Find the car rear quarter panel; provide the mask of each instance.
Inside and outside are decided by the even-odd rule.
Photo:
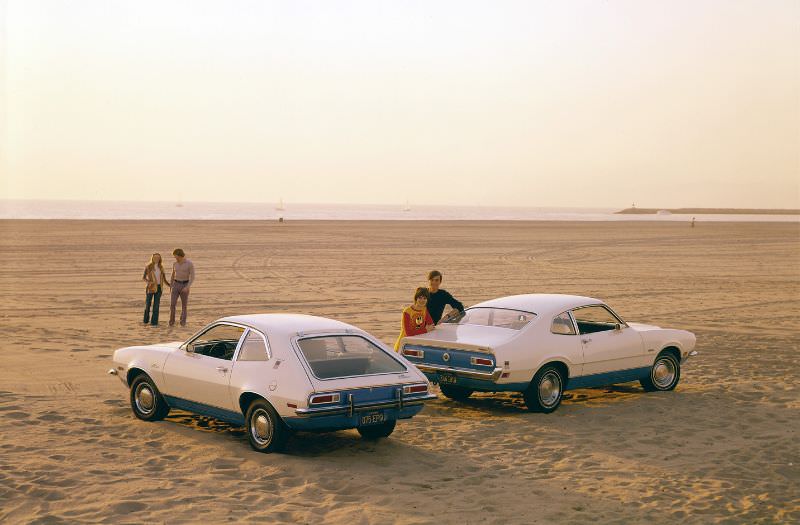
[[[552,334],[549,329],[550,323],[546,322],[532,326],[518,337],[494,350],[498,366],[505,367],[505,361],[509,363],[508,367],[509,377],[501,379],[500,383],[529,383],[537,371],[546,364],[552,362],[563,362],[568,368],[570,377],[580,375],[582,366],[582,350],[579,337],[574,335],[566,335]]]
[[[270,339],[270,348],[273,356],[267,361],[236,362],[231,377],[231,392],[234,397],[234,406],[239,406],[239,401],[242,395],[248,393],[254,393],[266,399],[282,417],[289,417],[295,415],[293,407],[287,406],[292,403],[298,407],[306,406],[308,397],[312,392],[312,386],[303,368],[294,352],[286,351],[285,345],[278,345]]]

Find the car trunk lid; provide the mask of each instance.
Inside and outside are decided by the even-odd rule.
[[[472,325],[443,324],[437,326],[433,331],[421,335],[404,338],[404,344],[409,344],[467,350],[488,353],[492,353],[493,349],[509,341],[518,335],[521,331],[508,328],[490,326]]]

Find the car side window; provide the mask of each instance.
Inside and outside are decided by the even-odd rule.
[[[196,338],[189,344],[187,349],[195,353],[219,359],[228,360],[232,359],[240,338],[244,332],[244,328],[232,325],[223,324],[214,326]]]
[[[598,332],[614,330],[621,321],[602,305],[594,305],[590,306],[577,308],[571,312],[578,326],[580,334],[586,334]]]
[[[240,350],[238,360],[241,361],[268,361],[268,356],[265,341],[259,333],[251,329],[243,341]]]
[[[575,329],[568,312],[563,312],[554,318],[551,325],[551,333],[561,335],[576,335]]]

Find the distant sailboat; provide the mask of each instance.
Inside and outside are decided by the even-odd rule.
[[[284,211],[285,209],[284,204],[282,198],[281,199],[280,197],[279,202],[275,209],[278,211]]]
[[[410,212],[411,210],[410,204],[408,200],[407,200],[405,205],[403,209],[404,212]]]

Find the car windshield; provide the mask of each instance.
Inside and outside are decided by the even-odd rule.
[[[520,330],[537,316],[533,313],[510,309],[478,307],[468,309],[462,314],[454,317],[445,321],[445,323],[501,327],[516,330]]]
[[[361,336],[338,335],[336,336],[324,336],[301,339],[298,344],[303,355],[317,378],[324,379],[386,373],[398,373],[406,371],[406,367],[382,349]]]

